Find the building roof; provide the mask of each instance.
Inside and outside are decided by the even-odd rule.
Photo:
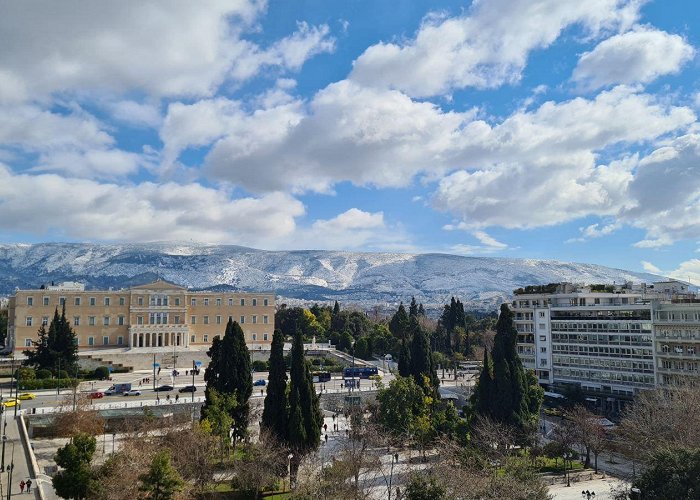
[[[141,285],[133,286],[129,289],[136,290],[181,290],[185,291],[187,288],[166,281],[161,279],[159,279],[153,282]]]

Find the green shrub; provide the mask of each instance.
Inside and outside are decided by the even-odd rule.
[[[39,379],[48,379],[52,377],[52,373],[50,370],[43,368],[45,369],[40,369],[36,371],[36,378]]]
[[[104,366],[100,366],[94,370],[94,377],[100,380],[105,380],[109,378],[110,374],[110,372],[108,368]]]
[[[57,374],[57,378],[62,379],[66,379],[70,378],[70,376],[67,371],[63,370],[59,370]]]
[[[20,380],[19,387],[20,390],[56,389],[58,387],[67,388],[76,386],[80,382],[76,379],[67,379],[44,379],[24,380]]]
[[[32,380],[36,378],[36,373],[34,369],[26,367],[21,367],[23,368],[18,368],[15,372],[15,379],[19,378],[21,380]]]
[[[267,371],[269,368],[269,364],[267,361],[261,360],[256,360],[251,363],[252,370],[258,372]]]

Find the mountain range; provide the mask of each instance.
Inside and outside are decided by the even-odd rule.
[[[74,280],[94,289],[123,288],[160,278],[192,289],[221,289],[254,291],[275,290],[280,302],[295,303],[335,301],[367,308],[378,306],[394,307],[399,301],[407,302],[414,296],[428,308],[439,308],[453,296],[458,297],[470,308],[489,310],[508,298],[514,289],[523,286],[565,281],[578,283],[651,282],[659,280],[660,276],[611,268],[601,265],[530,259],[469,257],[446,254],[374,253],[314,250],[294,251],[268,251],[229,245],[200,245],[171,243],[127,244],[40,243],[0,245],[0,295],[10,295],[15,288],[36,288],[45,283]]]

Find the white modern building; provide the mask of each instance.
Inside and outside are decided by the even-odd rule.
[[[700,302],[690,293],[686,284],[678,282],[664,282],[652,285],[606,285],[578,286],[567,283],[537,286],[516,290],[512,303],[518,335],[517,349],[525,367],[535,370],[540,384],[555,391],[563,386],[577,386],[604,411],[618,411],[623,401],[630,399],[639,391],[663,384],[692,381],[697,375],[699,357],[695,354],[700,345]]]

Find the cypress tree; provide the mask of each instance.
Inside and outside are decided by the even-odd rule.
[[[414,296],[412,299],[409,308],[409,317],[412,316],[417,316],[418,314],[418,306]]]
[[[340,307],[338,301],[335,301],[332,313],[333,316],[336,316],[340,314]]]
[[[484,349],[484,360],[478,383],[474,394],[473,401],[476,412],[483,416],[491,418],[492,416],[492,401],[493,381],[492,368],[487,349]]]
[[[420,316],[424,316],[426,315],[424,307],[422,303],[420,303],[418,309],[418,315]]]
[[[207,385],[205,392],[205,409],[209,401],[209,390],[214,389],[223,394],[234,394],[239,404],[232,412],[234,436],[241,439],[246,435],[249,413],[249,399],[252,393],[252,376],[249,352],[245,342],[244,334],[239,324],[229,319],[223,339],[215,338],[208,353],[211,361],[205,373],[205,381]]]
[[[294,456],[291,462],[291,476],[295,480],[298,468],[303,456],[317,449],[320,443],[321,427],[323,423],[323,417],[320,409],[319,398],[314,389],[312,378],[308,365],[304,357],[303,341],[301,335],[297,333],[294,337],[291,354],[289,416],[289,427],[288,442]]]
[[[402,303],[401,303],[397,311],[390,320],[389,329],[394,336],[395,337],[406,341],[409,327],[409,318],[406,312],[405,308]]]
[[[411,360],[409,347],[406,340],[402,340],[400,353],[398,365],[399,375],[403,377],[407,377],[411,375]]]
[[[427,335],[420,325],[416,316],[411,316],[409,329],[412,337],[410,364],[410,372],[417,384],[427,392],[433,391],[438,386],[438,380],[433,366],[432,353]],[[426,376],[429,384],[426,387]]]
[[[288,433],[288,421],[289,415],[287,389],[287,382],[286,365],[283,351],[284,337],[281,331],[275,330],[272,340],[269,367],[269,383],[267,387],[267,393],[264,403],[264,408],[262,416],[262,426],[268,430],[279,442],[286,442]]]

